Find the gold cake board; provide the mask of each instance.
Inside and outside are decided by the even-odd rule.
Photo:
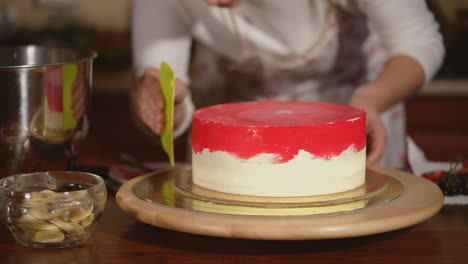
[[[124,184],[116,194],[116,201],[120,208],[140,221],[151,225],[182,232],[218,237],[272,240],[294,240],[344,238],[374,234],[395,230],[411,226],[429,218],[438,212],[442,206],[444,196],[437,186],[429,181],[406,172],[384,169],[366,171],[366,181],[364,185],[352,191],[337,194],[320,196],[279,198],[242,196],[216,192],[200,188],[192,183],[190,166],[185,168],[151,173],[137,177]]]

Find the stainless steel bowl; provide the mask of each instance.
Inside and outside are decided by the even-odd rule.
[[[77,157],[80,145],[87,133],[89,125],[88,120],[89,99],[91,94],[93,59],[97,56],[96,52],[89,50],[78,50],[70,48],[58,48],[35,46],[0,46],[0,178],[13,174],[49,170],[64,170],[68,168],[69,162]]]

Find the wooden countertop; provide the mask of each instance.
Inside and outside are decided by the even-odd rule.
[[[2,226],[0,230],[0,252],[3,257],[2,263],[117,263],[262,263],[420,263],[455,263],[465,263],[468,256],[468,207],[446,206],[436,215],[430,219],[413,227],[397,231],[376,235],[346,239],[307,241],[262,241],[215,238],[176,232],[155,227],[138,222],[133,217],[122,212],[116,205],[114,198],[110,195],[102,218],[90,240],[81,246],[65,249],[32,249],[17,245]]]
[[[344,239],[308,241],[265,241],[226,239],[186,234],[159,228],[136,221],[133,217],[122,212],[110,195],[102,219],[89,241],[81,246],[65,249],[32,249],[17,245],[2,226],[0,230],[0,252],[2,256],[2,263],[51,263],[215,263],[378,263],[465,263],[468,256],[468,228],[467,207],[446,206],[437,215],[426,221],[410,228],[377,235]]]

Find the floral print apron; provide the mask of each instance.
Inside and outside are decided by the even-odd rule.
[[[248,39],[243,39],[242,33],[238,33],[243,46],[249,46],[245,55],[246,59],[239,63],[225,58],[203,43],[197,43],[194,48],[190,73],[191,82],[190,87],[194,103],[197,108],[220,103],[271,99],[282,100],[322,101],[347,104],[356,88],[374,79],[381,70],[388,56],[377,36],[363,16],[354,14],[350,15],[346,12],[330,5],[330,11],[320,37],[305,53],[293,58],[267,58],[258,52]],[[404,107],[401,103],[382,113],[382,118],[388,134],[388,143],[380,166],[391,168],[402,168],[405,164],[406,157],[405,136],[405,118]],[[235,19],[243,19],[241,14],[232,14],[235,24]]]

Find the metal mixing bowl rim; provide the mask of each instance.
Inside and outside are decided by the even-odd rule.
[[[43,67],[63,65],[70,64],[74,64],[89,60],[94,59],[99,55],[95,50],[91,49],[85,49],[69,47],[67,46],[51,47],[40,45],[0,45],[0,49],[3,48],[15,48],[17,49],[30,47],[37,48],[57,50],[68,50],[75,53],[79,55],[82,54],[88,54],[81,58],[74,60],[66,60],[59,62],[52,63],[21,65],[0,65],[0,70],[16,69],[25,68],[32,68]]]

